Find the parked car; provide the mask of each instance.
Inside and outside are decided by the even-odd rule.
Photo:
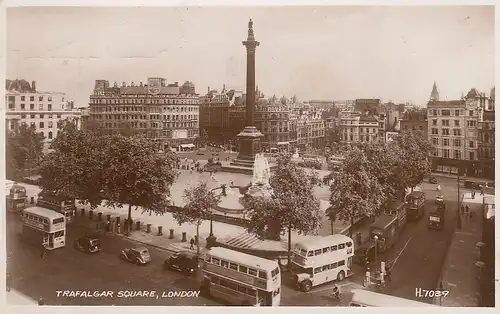
[[[436,197],[435,202],[436,204],[440,204],[444,203],[444,196],[442,194],[438,194]]]
[[[79,250],[83,252],[94,253],[101,251],[101,244],[100,239],[96,236],[87,235],[76,239],[75,243],[75,247]]]
[[[120,256],[120,258],[135,264],[142,265],[149,263],[151,261],[151,257],[149,252],[147,248],[143,247],[139,247],[137,248],[127,248],[122,250]]]
[[[437,184],[438,182],[436,178],[437,177],[432,176],[430,178],[429,176],[428,182],[432,184]]]
[[[164,263],[164,270],[174,270],[182,272],[188,274],[193,274],[198,267],[198,258],[195,252],[181,251],[183,252],[178,252],[166,259]]]

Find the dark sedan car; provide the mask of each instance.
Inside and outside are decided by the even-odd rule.
[[[138,247],[140,248],[127,248],[121,251],[120,258],[121,258],[132,263],[139,265],[143,265],[148,263],[151,261],[151,257],[147,248],[143,247]]]
[[[182,252],[178,252],[166,259],[164,263],[164,269],[169,270],[174,270],[182,272],[188,274],[193,274],[198,267],[198,258],[195,253],[186,251]]]
[[[78,238],[75,242],[75,247],[79,250],[83,252],[94,253],[101,251],[101,243],[99,238],[95,236],[85,236]]]
[[[429,176],[428,182],[432,184],[437,184],[438,182],[436,178],[436,177],[431,176],[430,178]]]

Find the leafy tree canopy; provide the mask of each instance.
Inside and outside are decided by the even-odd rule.
[[[12,131],[7,131],[6,136],[6,177],[13,180],[18,180],[23,175],[23,171],[36,166],[43,155],[43,145],[44,137],[42,133],[37,133],[35,125],[27,126],[29,125],[23,123],[16,129]]]
[[[187,222],[197,224],[201,223],[203,220],[207,220],[211,218],[212,212],[217,206],[221,199],[209,189],[206,182],[199,182],[196,186],[185,188],[183,198],[186,204],[182,211],[174,213],[173,215],[180,225]]]

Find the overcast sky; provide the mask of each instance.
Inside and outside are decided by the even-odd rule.
[[[65,92],[79,106],[86,106],[96,79],[106,79],[113,83],[146,81],[148,77],[165,77],[168,83],[176,81],[182,84],[186,79],[194,82],[198,93],[205,94],[208,86],[220,90],[223,86],[245,89],[246,53],[241,41],[246,39],[248,18],[253,18],[256,39],[261,42],[256,55],[256,83],[267,96],[277,95],[296,96],[302,100],[311,99],[334,100],[379,97],[385,100],[410,101],[423,105],[428,99],[435,79],[442,98],[455,99],[474,86],[488,94],[494,83],[494,6],[349,7],[345,6],[324,7],[246,7],[224,8],[211,7],[167,8],[9,8],[7,12],[7,79],[23,78],[29,81],[36,80],[38,90]]]

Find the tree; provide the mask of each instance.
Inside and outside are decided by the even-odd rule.
[[[396,148],[400,156],[401,170],[405,174],[406,180],[404,188],[410,188],[413,190],[414,187],[422,182],[424,178],[430,175],[431,169],[430,156],[433,148],[430,142],[424,137],[422,131],[415,132],[402,131],[395,139],[392,143]]]
[[[273,189],[273,192],[270,198],[252,197],[246,198],[244,205],[250,219],[247,229],[261,236],[266,233],[270,233],[279,239],[279,233],[283,231],[288,231],[288,259],[290,263],[291,251],[291,232],[294,231],[305,234],[316,232],[319,228],[321,223],[320,204],[313,194],[314,181],[305,170],[297,166],[291,159],[291,155],[287,154],[282,154],[277,157],[277,163],[276,168],[270,178],[270,184]]]
[[[105,182],[103,192],[108,206],[123,207],[126,203],[128,207],[128,225],[130,229],[132,206],[141,207],[143,211],[153,212],[159,214],[164,214],[167,209],[171,187],[177,175],[175,168],[177,157],[170,151],[158,154],[156,144],[142,136],[126,137],[116,134],[106,137],[106,151],[107,156],[102,169]]]
[[[336,128],[330,128],[332,129],[328,129],[327,133],[326,142],[327,143],[326,146],[331,148],[334,149],[337,147],[341,140],[341,136],[340,131]]]
[[[212,190],[208,189],[206,182],[199,182],[196,186],[185,188],[183,198],[186,203],[182,210],[173,214],[174,217],[180,225],[187,222],[196,224],[197,254],[199,255],[200,251],[199,244],[199,227],[204,220],[212,219],[212,210],[216,208],[220,201],[220,198],[214,194]]]
[[[206,146],[208,142],[209,138],[207,130],[204,128],[203,127],[200,137],[200,143],[204,146]]]
[[[104,179],[103,175],[104,163],[109,156],[106,151],[108,144],[105,137],[98,133],[90,132],[83,130],[78,130],[76,124],[71,120],[63,120],[58,122],[59,135],[51,142],[51,147],[53,151],[46,155],[39,168],[39,174],[41,175],[40,184],[43,189],[56,192],[77,199],[83,204],[90,204],[91,208],[96,208],[102,201],[103,196],[101,192],[104,188]]]
[[[382,187],[377,177],[370,172],[371,162],[362,149],[358,147],[352,147],[347,154],[339,172],[335,174],[331,183],[330,188],[331,193],[330,198],[330,207],[328,213],[330,219],[338,219],[351,222],[350,235],[352,239],[353,226],[356,220],[365,216],[372,216],[376,214],[385,200],[385,195]]]
[[[43,156],[43,145],[44,137],[42,133],[37,133],[35,125],[28,126],[27,124],[23,123],[16,129],[12,131],[7,131],[6,138],[6,177],[12,180],[17,180],[22,177],[25,170],[35,167]]]

